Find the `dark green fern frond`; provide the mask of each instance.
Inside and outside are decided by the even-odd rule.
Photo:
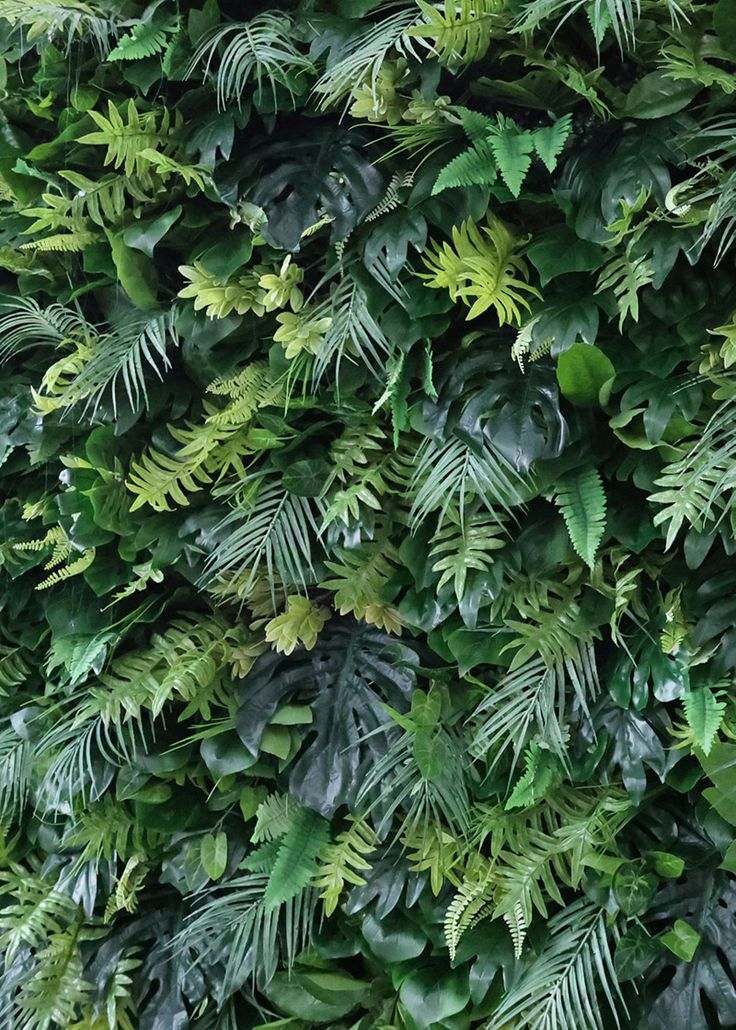
[[[266,911],[272,910],[293,898],[308,886],[318,867],[317,857],[329,840],[329,824],[324,818],[307,808],[301,808],[296,813],[289,828],[280,843],[277,855],[264,894],[264,903]]]

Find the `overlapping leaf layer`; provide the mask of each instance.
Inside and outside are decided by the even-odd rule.
[[[703,1030],[736,1026],[736,284],[736,1],[720,0],[258,0],[0,0],[0,1030],[605,1030]]]

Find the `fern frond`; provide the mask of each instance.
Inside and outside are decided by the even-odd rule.
[[[143,113],[139,111],[134,100],[129,98],[124,118],[112,100],[108,100],[107,116],[93,110],[88,113],[99,128],[78,138],[76,142],[94,146],[103,146],[107,148],[103,161],[105,165],[112,164],[115,169],[123,168],[126,177],[137,173],[145,173],[147,162],[140,154],[145,150],[156,150],[170,142],[171,136],[181,123],[180,115],[172,124],[171,113],[165,108]]]
[[[396,209],[400,203],[400,191],[413,185],[416,172],[411,170],[405,173],[394,173],[390,181],[385,194],[381,201],[369,213],[363,221],[371,222]]]
[[[606,508],[606,498],[599,472],[592,467],[573,475],[568,475],[562,479],[555,495],[555,502],[563,517],[574,550],[592,570],[597,550],[605,530]]]
[[[171,174],[183,178],[186,187],[194,183],[200,191],[204,191],[210,178],[206,168],[181,163],[168,156],[150,148],[143,148],[138,155],[138,160],[152,166],[164,182]]]
[[[297,805],[288,794],[279,794],[273,793],[259,804],[256,814],[256,823],[251,838],[252,843],[270,842],[284,835],[288,830],[298,809]]]
[[[432,195],[436,195],[446,189],[460,187],[469,187],[475,185],[491,185],[495,182],[498,173],[492,149],[488,141],[480,139],[472,147],[452,159],[440,172],[433,186]]]
[[[318,867],[317,857],[329,840],[329,823],[322,816],[307,808],[300,808],[296,813],[285,835],[281,840],[276,858],[264,892],[264,905],[267,912],[292,899],[308,886]]]
[[[74,170],[61,170],[58,174],[78,190],[64,207],[72,219],[88,218],[100,227],[109,227],[122,221],[126,211],[138,212],[142,205],[153,202],[156,193],[163,190],[163,184],[149,175],[123,175],[114,173],[94,179]],[[24,212],[27,216],[38,216],[41,209],[31,209]],[[41,227],[31,225],[27,232],[41,231]]]
[[[626,318],[630,315],[636,323],[639,318],[639,291],[654,281],[654,271],[646,255],[634,259],[627,254],[612,257],[600,272],[596,293],[600,293],[610,289],[614,295],[619,313],[619,331],[621,331]]]
[[[156,55],[166,48],[172,35],[176,32],[179,23],[178,18],[174,16],[163,22],[147,21],[138,22],[129,33],[119,38],[115,47],[107,56],[107,61],[131,61],[144,59]]]
[[[487,226],[480,227],[470,219],[452,229],[452,243],[434,244],[434,249],[423,256],[423,262],[430,272],[419,275],[431,288],[446,288],[452,299],[461,301],[470,308],[467,318],[473,319],[492,307],[495,311],[500,325],[511,323],[520,324],[522,319],[521,309],[531,310],[526,295],[540,297],[539,291],[528,283],[528,267],[519,253],[519,243],[503,223],[495,217],[490,217]]]
[[[437,7],[423,0],[416,0],[424,18],[423,23],[409,27],[406,31],[407,36],[418,39],[443,63],[453,67],[461,67],[479,60],[485,55],[490,45],[494,24],[504,5],[503,0],[446,0]]]
[[[511,912],[504,913],[503,918],[509,929],[511,935],[514,951],[514,956],[518,961],[522,956],[523,946],[527,933],[528,925],[525,919],[522,903],[517,902]]]
[[[395,571],[395,564],[398,560],[398,554],[390,544],[374,542],[353,550],[339,550],[335,553],[339,561],[325,561],[325,565],[333,577],[320,583],[321,588],[335,591],[333,603],[341,615],[352,614],[357,620],[362,620],[395,633],[400,633],[402,624],[398,611],[386,599],[384,590]]]
[[[458,517],[447,521],[435,536],[435,542],[429,557],[437,559],[432,566],[432,572],[442,572],[437,587],[437,592],[448,582],[452,580],[458,602],[462,601],[468,572],[472,570],[486,572],[493,561],[492,552],[505,546],[503,519],[491,516],[484,510],[465,519],[462,525]]]
[[[44,590],[77,575],[81,574],[91,566],[95,558],[96,552],[95,548],[91,548],[84,551],[82,555],[74,561],[55,571],[49,576],[44,579],[36,586],[36,590]]]
[[[446,912],[444,923],[444,936],[451,960],[454,961],[462,937],[480,921],[491,914],[493,909],[493,883],[490,877],[490,866],[486,861],[482,876],[479,872],[473,879],[464,878]]]
[[[377,837],[366,821],[350,817],[351,826],[338,834],[334,842],[323,847],[318,856],[320,866],[312,881],[315,888],[322,891],[320,898],[324,903],[325,916],[329,917],[334,913],[346,884],[361,886],[366,882],[360,873],[371,868],[371,864],[366,857],[375,851],[378,845]]]
[[[80,253],[99,240],[99,234],[92,231],[81,229],[76,231],[51,235],[38,240],[26,242],[20,245],[20,250],[44,253]]]
[[[703,686],[688,689],[682,700],[683,709],[692,745],[700,749],[706,756],[710,753],[724,719],[726,710],[726,702],[718,699],[722,692],[715,693],[709,686]]]

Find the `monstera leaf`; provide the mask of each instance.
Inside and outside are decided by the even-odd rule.
[[[525,375],[510,373],[495,375],[492,386],[476,394],[465,407],[458,425],[458,435],[462,432],[470,438],[477,438],[481,426],[490,441],[519,472],[526,472],[536,460],[554,458],[560,456],[568,438],[568,427],[559,405],[559,394],[555,383],[544,369],[535,364]]]
[[[245,200],[264,209],[268,220],[262,230],[264,238],[272,245],[294,251],[299,249],[303,233],[324,219],[330,225],[332,242],[346,239],[358,223],[380,200],[383,189],[383,176],[359,150],[345,132],[307,123],[288,141],[273,143],[257,149],[246,170],[246,177],[257,169],[253,187],[244,189]]]
[[[297,695],[312,704],[313,722],[310,727],[311,737],[291,768],[290,791],[298,801],[329,818],[338,807],[353,800],[360,785],[362,767],[370,753],[382,753],[382,735],[366,736],[388,721],[384,701],[403,712],[407,710],[416,678],[417,654],[411,648],[372,628],[344,624],[322,635],[313,651],[297,653],[292,660],[272,654],[262,657],[239,689],[239,706],[235,720],[238,735],[251,753],[257,754],[263,730],[284,697]]]
[[[731,1027],[736,1026],[736,970],[733,963],[736,952],[736,884],[722,872],[691,872],[684,884],[672,883],[660,893],[657,905],[651,914],[656,919],[666,920],[668,926],[678,919],[683,920],[701,936],[691,962],[677,961],[670,955],[663,959],[653,983],[657,985],[674,967],[674,974],[652,1002],[646,1030],[671,1030],[675,1027],[686,1027],[690,1030],[707,1030],[712,1026]],[[713,1021],[712,1014],[717,1014],[718,1023]]]

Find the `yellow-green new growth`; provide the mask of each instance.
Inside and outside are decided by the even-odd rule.
[[[521,325],[523,311],[530,311],[528,296],[541,297],[539,291],[528,283],[529,273],[527,264],[521,256],[521,244],[501,220],[490,214],[487,226],[478,226],[471,218],[452,228],[452,242],[435,243],[422,259],[429,272],[420,276],[430,288],[446,288],[453,301],[460,301],[469,307],[468,320],[476,318],[490,308],[494,309],[500,325],[511,324]]]

